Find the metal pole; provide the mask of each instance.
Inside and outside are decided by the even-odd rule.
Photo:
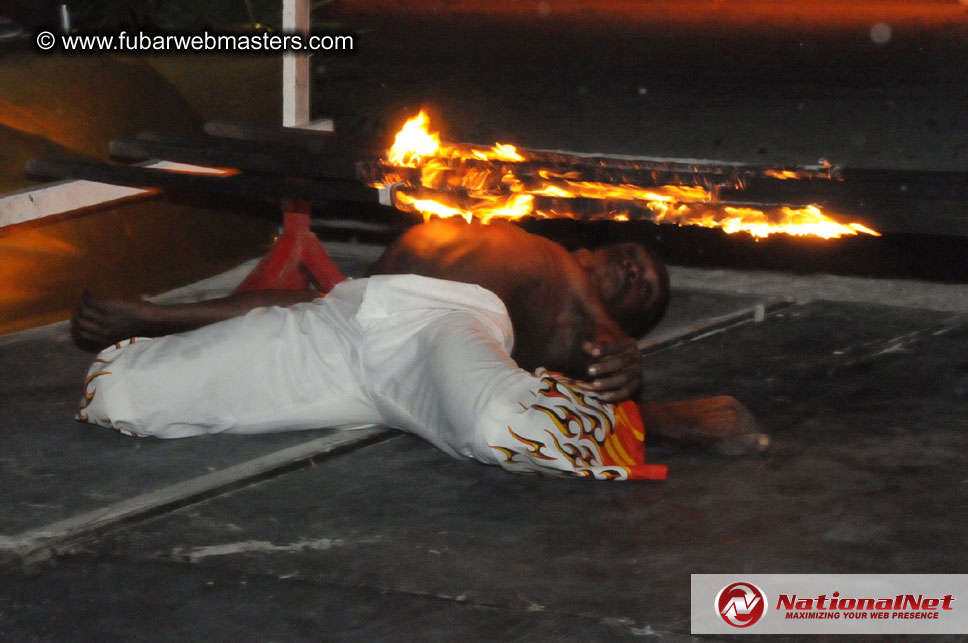
[[[283,56],[283,87],[282,124],[287,127],[301,127],[308,124],[310,111],[309,55],[305,53],[295,54],[287,51]],[[310,0],[283,0],[283,32],[305,34],[309,31],[310,21]]]

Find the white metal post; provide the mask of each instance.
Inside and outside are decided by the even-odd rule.
[[[310,74],[309,57],[308,53],[298,53],[286,52],[283,56],[283,91],[282,124],[287,127],[303,127],[309,124],[310,90],[309,78]],[[307,34],[310,26],[310,0],[283,0],[283,30],[288,33]]]

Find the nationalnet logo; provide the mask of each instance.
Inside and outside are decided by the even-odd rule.
[[[829,595],[821,594],[814,597],[803,597],[796,595],[779,594],[776,610],[783,610],[785,619],[839,619],[939,619],[941,610],[953,610],[952,604],[955,599],[950,593],[940,597],[926,597],[922,594],[898,594],[891,597],[843,597],[836,591]]]
[[[728,624],[734,627],[743,628],[751,626],[761,619],[768,609],[768,602],[765,593],[753,584],[741,582],[737,582],[723,587],[717,595],[715,604],[720,617]]]
[[[869,633],[874,634],[968,634],[968,575],[948,575],[770,574],[751,574],[738,577],[722,574],[693,574],[692,579],[692,634],[764,633],[771,634]]]

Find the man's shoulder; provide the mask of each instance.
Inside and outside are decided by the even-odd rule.
[[[390,267],[382,266],[390,272],[416,272],[432,276],[479,283],[506,296],[509,291],[541,285],[557,289],[580,277],[581,271],[572,255],[560,245],[549,239],[526,231],[513,223],[498,220],[485,224],[446,219],[433,221],[416,226],[409,231],[397,246]]]

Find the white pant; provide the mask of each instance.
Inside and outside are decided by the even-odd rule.
[[[532,374],[520,369],[509,356],[513,340],[510,320],[502,302],[493,293],[473,285],[409,275],[392,275],[342,282],[325,298],[287,308],[259,308],[246,315],[187,333],[121,343],[102,352],[90,369],[78,418],[132,435],[170,438],[222,432],[255,433],[316,428],[358,428],[381,423],[419,435],[452,456],[470,458],[509,469],[607,478],[656,477],[665,469],[643,464],[644,452],[635,452],[643,437],[637,413],[601,402],[575,382],[542,371]],[[630,425],[624,440],[616,437],[616,427]]]

